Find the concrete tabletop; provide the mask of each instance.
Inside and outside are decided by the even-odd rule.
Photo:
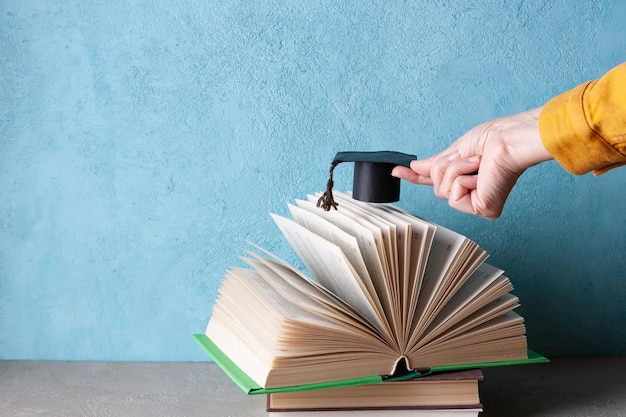
[[[158,416],[227,416],[232,417],[265,416],[265,396],[246,396],[212,363],[88,362],[44,361],[0,361],[0,416],[14,417],[47,416],[57,417]],[[484,370],[485,379],[480,384],[481,401],[484,407],[483,417],[562,417],[601,417],[626,416],[626,357],[608,357],[604,358],[568,358],[554,359],[548,364],[496,368]]]

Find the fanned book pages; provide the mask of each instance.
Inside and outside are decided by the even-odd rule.
[[[405,374],[416,375],[442,370],[477,368],[496,365],[547,361],[528,349],[523,318],[513,311],[518,305],[518,298],[511,294],[512,284],[501,270],[485,262],[487,253],[467,237],[413,215],[391,204],[373,204],[356,201],[346,194],[335,192],[338,210],[325,211],[316,207],[317,195],[288,205],[292,218],[272,214],[274,221],[307,269],[305,273],[252,243],[241,259],[249,266],[232,268],[226,274],[205,333],[194,337],[235,382],[248,393],[311,389],[379,382],[391,375]]]

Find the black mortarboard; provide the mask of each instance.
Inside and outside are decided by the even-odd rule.
[[[393,168],[398,165],[409,167],[411,161],[417,159],[416,156],[393,151],[380,151],[378,152],[338,152],[331,164],[327,189],[317,202],[317,206],[327,211],[332,207],[336,209],[337,205],[332,196],[333,180],[333,169],[341,162],[355,162],[354,172],[353,198],[364,202],[387,203],[399,201],[400,191],[400,179],[390,175]]]

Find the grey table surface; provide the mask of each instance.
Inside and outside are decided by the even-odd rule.
[[[97,416],[101,417],[112,416],[228,416],[232,417],[265,416],[265,398],[261,396],[246,396],[212,363],[17,361],[0,361],[0,416],[14,417],[47,416]],[[480,384],[480,394],[484,409],[482,417],[552,416],[585,417],[626,416],[626,357],[608,357],[604,358],[568,358],[554,359],[548,364],[496,368],[484,370],[485,379]]]

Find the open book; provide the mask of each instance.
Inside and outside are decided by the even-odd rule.
[[[513,285],[500,269],[486,263],[487,253],[474,242],[464,236],[415,216],[393,205],[362,203],[346,194],[335,192],[339,210],[324,211],[316,206],[317,195],[288,205],[292,219],[276,215],[272,217],[309,272],[310,276],[254,244],[242,260],[250,267],[236,267],[227,272],[205,333],[194,337],[224,370],[247,392],[267,392],[284,386],[299,389],[370,383],[398,373],[474,368],[500,364],[546,360],[532,351],[529,359],[523,318],[513,311],[518,305],[518,298],[510,293]]]

